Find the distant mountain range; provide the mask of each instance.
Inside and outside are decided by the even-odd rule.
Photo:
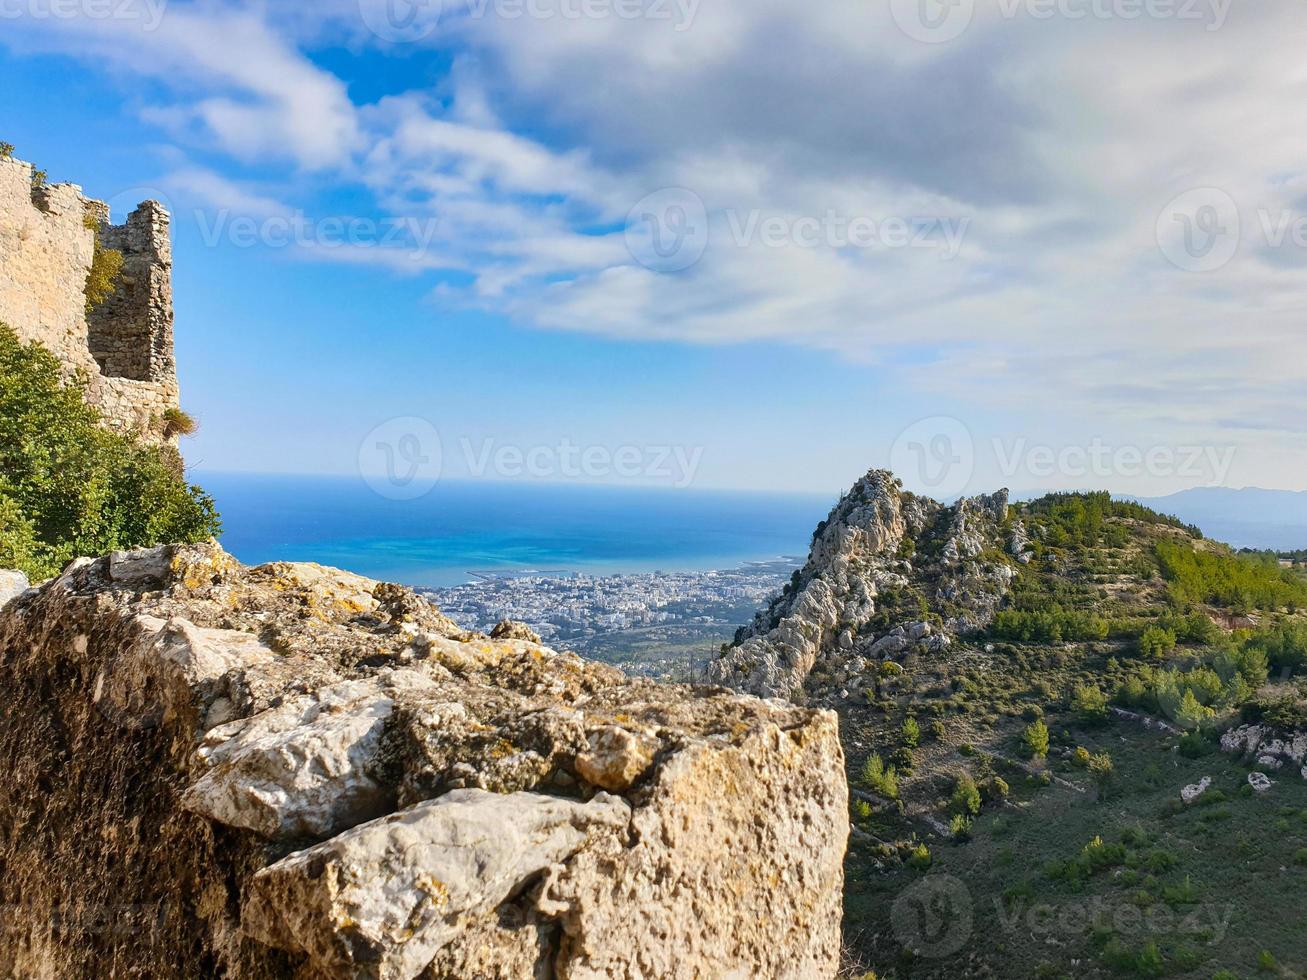
[[[1176,516],[1201,528],[1206,536],[1239,547],[1282,550],[1307,549],[1307,491],[1300,492],[1251,488],[1202,487],[1183,491],[1169,496],[1148,498],[1128,497],[1156,510]]]

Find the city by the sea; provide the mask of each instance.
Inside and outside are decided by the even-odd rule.
[[[241,561],[252,564],[275,560],[308,561],[343,568],[371,577],[413,586],[445,587],[486,576],[577,572],[592,576],[737,568],[743,564],[806,556],[813,529],[835,503],[832,496],[515,482],[442,481],[420,499],[399,501],[377,494],[359,477],[250,474],[200,471],[191,476],[214,497],[223,518],[223,546]]]

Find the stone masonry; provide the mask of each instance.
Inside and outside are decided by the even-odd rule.
[[[24,341],[39,341],[57,355],[71,375],[85,374],[88,401],[101,411],[112,429],[136,433],[149,441],[162,441],[164,412],[179,405],[179,395],[173,351],[172,264],[168,214],[158,202],[143,202],[120,227],[110,224],[108,205],[85,198],[77,184],[59,184],[32,188],[33,165],[14,159],[0,159],[0,321],[9,325]],[[87,316],[84,289],[97,233],[103,246],[121,250],[125,260],[113,296]]]

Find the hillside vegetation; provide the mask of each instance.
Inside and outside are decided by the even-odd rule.
[[[1263,555],[1237,554],[1177,520],[1103,494],[1056,495],[1013,507],[1000,534],[1029,540],[1022,548],[993,547],[982,560],[1009,562],[1016,573],[1008,596],[988,627],[940,651],[919,647],[875,665],[876,683],[839,707],[853,793],[854,832],[846,871],[847,975],[903,978],[1010,977],[1292,977],[1307,969],[1307,940],[1289,913],[1307,882],[1307,784],[1294,768],[1270,769],[1271,789],[1254,791],[1246,764],[1220,751],[1221,732],[1258,720],[1285,729],[1307,724],[1307,616],[1307,577]],[[912,608],[913,617],[947,615],[926,592],[881,608],[879,627]],[[1207,780],[1205,791],[1186,806],[1180,790]],[[919,554],[933,544],[917,539],[900,550]]]
[[[134,439],[105,430],[96,411],[85,403],[80,386],[63,381],[58,360],[39,344],[22,344],[10,328],[0,323],[0,568],[18,568],[35,580],[55,575],[73,557],[103,555],[109,551],[165,543],[195,543],[216,535],[221,527],[212,501],[200,488],[187,484],[181,475],[180,459],[172,449],[139,445]]]

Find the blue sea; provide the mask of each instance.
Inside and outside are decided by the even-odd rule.
[[[224,522],[223,547],[249,565],[275,560],[308,561],[344,568],[374,578],[415,586],[448,586],[468,581],[476,575],[579,571],[594,574],[723,569],[793,555],[801,564],[816,524],[826,516],[835,500],[828,496],[550,484],[443,481],[427,496],[413,501],[393,501],[376,494],[360,478],[197,472],[191,477],[215,497]]]

